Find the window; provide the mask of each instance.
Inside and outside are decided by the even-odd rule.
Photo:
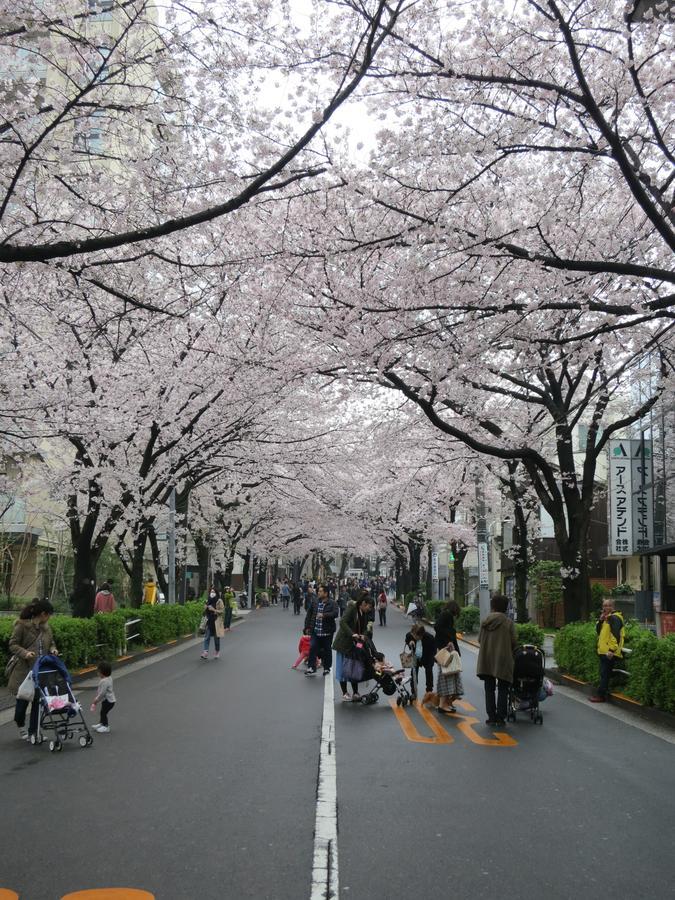
[[[88,0],[88,6],[90,15],[100,21],[107,21],[112,19],[112,12],[114,5],[114,0]]]

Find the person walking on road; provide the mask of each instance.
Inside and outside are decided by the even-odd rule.
[[[57,654],[52,630],[48,623],[54,610],[49,600],[36,598],[21,611],[19,619],[15,621],[9,641],[9,650],[11,655],[8,665],[9,669],[8,690],[15,697],[20,686],[25,679],[38,657],[48,653]],[[26,740],[37,731],[39,708],[39,700],[36,693],[32,702],[28,731],[25,727],[26,714],[30,700],[16,698],[14,720],[19,730],[19,739]]]
[[[458,643],[455,623],[455,619],[459,614],[460,610],[458,604],[453,600],[449,600],[442,608],[434,624],[435,637],[437,650],[448,648],[450,644],[459,653],[460,651]]]
[[[405,637],[405,643],[412,650],[414,662],[415,684],[419,684],[419,672],[422,667],[425,673],[425,693],[421,702],[422,706],[435,700],[434,689],[434,671],[436,648],[436,643],[434,638],[421,623],[414,624]]]
[[[94,613],[109,613],[114,611],[116,607],[115,600],[108,583],[104,582],[97,593],[95,598]]]
[[[362,590],[356,600],[348,603],[344,614],[341,618],[337,634],[333,643],[333,648],[336,652],[336,680],[340,683],[343,701],[359,700],[358,681],[351,681],[353,696],[348,695],[347,680],[343,675],[344,659],[353,656],[355,647],[354,640],[365,640],[367,635],[369,616],[373,604],[370,594],[367,590]]]
[[[380,626],[386,626],[387,610],[388,600],[383,586],[377,598],[377,606]]]
[[[226,587],[223,598],[224,608],[223,628],[224,632],[230,631],[233,614],[233,612],[236,607],[236,600],[234,592],[230,587]]]
[[[211,639],[213,636],[215,648],[214,658],[219,660],[220,654],[220,640],[224,635],[224,604],[218,595],[214,586],[210,590],[209,595],[205,609],[205,613],[207,621],[204,635],[203,648],[201,658],[205,660],[208,659],[209,648]]]
[[[600,674],[600,679],[597,693],[589,698],[590,702],[599,703],[607,701],[609,692],[609,683],[616,659],[622,659],[625,634],[624,620],[622,614],[614,609],[614,601],[608,598],[603,600],[602,611],[596,626],[597,640],[597,652],[599,660]]]
[[[287,610],[289,607],[291,596],[291,589],[287,579],[284,579],[279,592],[281,598],[282,608]]]
[[[112,670],[110,662],[105,661],[101,661],[97,668],[100,678],[96,694],[90,708],[91,713],[95,712],[97,704],[101,702],[100,713],[100,720],[98,725],[94,725],[92,729],[100,733],[110,733],[108,715],[116,703],[116,699],[113,688]]]
[[[484,683],[485,698],[487,717],[486,724],[502,726],[506,724],[508,692],[513,679],[514,660],[513,655],[517,642],[515,626],[506,614],[508,607],[508,597],[496,593],[491,599],[491,612],[481,624],[479,636],[480,646],[477,663],[477,675]],[[495,691],[497,691],[497,698],[495,703]]]
[[[292,588],[293,610],[293,615],[300,615],[301,613],[303,598],[302,587],[296,582],[294,582]]]
[[[317,655],[321,658],[323,666],[323,676],[328,675],[332,667],[332,651],[331,646],[336,627],[336,621],[338,614],[338,607],[334,600],[330,599],[325,584],[318,587],[318,595],[311,603],[306,615],[304,627],[305,632],[310,635],[310,651],[307,666],[306,676],[316,675],[316,667]]]

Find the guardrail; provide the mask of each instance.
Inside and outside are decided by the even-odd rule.
[[[141,622],[141,618],[137,618],[133,619],[129,619],[125,621],[124,652],[126,655],[129,642],[136,638],[140,638],[140,630],[133,634],[128,633],[131,628]]]

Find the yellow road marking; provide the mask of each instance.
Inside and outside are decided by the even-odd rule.
[[[72,674],[79,675],[84,674],[89,672],[96,671],[97,666],[89,666],[77,670]],[[0,899],[1,900],[1,896]]]
[[[156,651],[158,648],[153,646],[145,649],[144,652],[147,653]]]
[[[4,889],[0,888],[0,900],[19,900],[19,895],[13,891],[8,889]]]
[[[141,890],[129,888],[104,888],[79,891],[65,895],[60,900],[155,900],[154,894]]]
[[[485,738],[480,735],[474,730],[473,725],[478,724],[479,720],[474,717],[465,717],[457,714],[451,718],[456,718],[458,728],[472,743],[483,746],[501,746],[510,747],[517,746],[518,742],[505,732],[493,732],[495,738]]]
[[[414,723],[406,711],[402,708],[397,706],[395,702],[390,700],[390,704],[407,739],[412,742],[416,742],[428,744],[449,744],[455,741],[440,725],[429,712],[421,707],[416,707],[434,734],[434,737],[430,737],[420,734]]]
[[[476,708],[471,704],[469,702],[461,700],[457,700],[454,705],[460,707],[468,712],[475,712]]]

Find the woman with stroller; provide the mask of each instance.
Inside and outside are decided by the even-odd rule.
[[[419,683],[419,670],[423,667],[425,674],[425,693],[421,702],[424,705],[431,702],[435,699],[433,686],[434,678],[434,669],[436,649],[436,643],[434,638],[421,623],[415,623],[405,637],[405,642],[412,652],[414,661],[413,663],[416,677],[415,682]]]
[[[15,622],[9,643],[11,671],[9,675],[8,686],[10,693],[16,696],[18,690],[38,657],[48,653],[57,654],[53,634],[48,622],[54,610],[49,600],[36,598],[21,611],[19,619]],[[31,734],[37,733],[39,709],[39,701],[34,698],[31,708],[28,731],[24,728],[28,704],[32,701],[16,698],[14,720],[18,727],[20,739],[27,740]]]
[[[361,590],[354,601],[350,601],[340,619],[338,630],[332,646],[336,653],[335,669],[336,679],[340,685],[343,701],[360,701],[358,681],[351,679],[352,695],[348,693],[347,685],[348,679],[344,677],[344,663],[346,658],[353,658],[355,651],[355,641],[365,641],[368,629],[369,616],[373,606],[372,598],[367,590]]]
[[[224,626],[224,616],[225,606],[213,585],[210,590],[204,613],[207,619],[204,636],[203,649],[201,656],[205,661],[208,657],[211,636],[214,638],[215,650],[214,658],[219,660],[220,654],[220,640],[224,635],[225,631]]]

